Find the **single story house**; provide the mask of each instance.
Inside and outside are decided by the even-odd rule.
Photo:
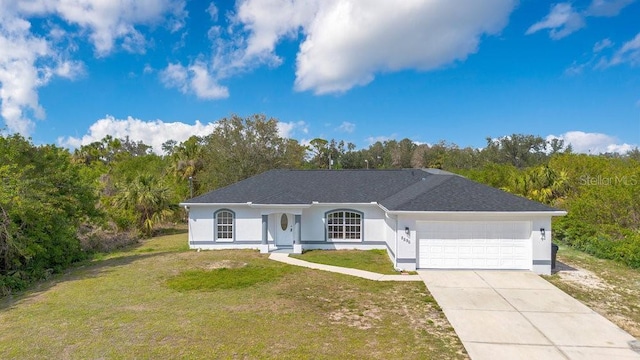
[[[189,247],[195,249],[258,249],[265,253],[277,250],[298,253],[305,249],[385,249],[396,267],[404,270],[427,269],[526,269],[542,274],[551,274],[551,217],[566,215],[566,212],[475,182],[458,175],[435,169],[363,170],[272,170],[191,199],[181,204],[188,210]]]

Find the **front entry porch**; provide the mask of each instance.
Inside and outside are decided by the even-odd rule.
[[[301,214],[297,214],[285,212],[262,214],[262,239],[260,249],[261,253],[277,252],[294,253],[302,253],[301,236]],[[270,229],[269,224],[271,220],[276,225],[271,227],[271,240],[270,237]]]

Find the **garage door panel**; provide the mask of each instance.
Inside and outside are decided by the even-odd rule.
[[[530,269],[531,246],[530,242],[531,224],[526,221],[496,221],[492,222],[428,222],[418,223],[419,254],[418,267],[423,268],[500,269]]]
[[[466,254],[472,254],[473,252],[473,246],[461,246],[458,248],[458,252],[460,256],[462,256]]]
[[[498,259],[488,259],[485,261],[484,261],[481,259],[476,259],[473,264],[474,264],[474,267],[482,267],[486,265],[486,266],[493,267],[499,267],[501,263],[500,262]]]
[[[459,261],[454,261],[450,263],[450,266],[453,267],[469,268],[474,266],[473,263],[472,259],[459,259]]]
[[[474,246],[472,249],[472,254],[476,256],[484,254],[486,254],[486,248],[481,246]]]

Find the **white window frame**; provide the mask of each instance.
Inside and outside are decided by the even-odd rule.
[[[235,242],[235,231],[236,227],[235,224],[236,216],[235,212],[229,209],[218,209],[214,214],[214,242]],[[228,218],[219,219],[220,215],[225,215],[230,213],[230,219]],[[230,237],[222,237],[218,236],[222,233],[230,233]],[[224,222],[220,223],[222,219]]]
[[[338,209],[325,212],[325,237],[327,242],[363,242],[364,238],[364,214],[360,211],[349,209]],[[339,237],[334,237],[334,235],[339,235]]]

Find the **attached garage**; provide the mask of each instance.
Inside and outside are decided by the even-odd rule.
[[[418,268],[430,269],[531,269],[532,264],[531,221],[423,221],[415,223],[418,241]]]

